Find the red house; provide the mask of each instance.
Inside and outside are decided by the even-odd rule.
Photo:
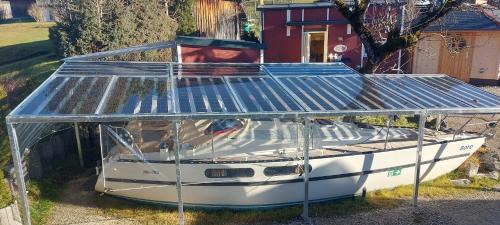
[[[195,37],[177,37],[178,46],[177,51],[179,61],[187,62],[242,62],[281,63],[294,62],[298,63],[321,62],[327,62],[333,59],[341,61],[353,68],[361,68],[366,57],[363,47],[358,36],[333,2],[314,2],[316,3],[292,4],[272,4],[260,5],[256,7],[260,14],[260,43],[237,40],[219,39]],[[394,55],[382,65],[379,72],[388,73],[395,72],[395,68],[398,62],[398,53]],[[381,7],[388,7],[385,3],[380,4],[372,3],[367,11],[367,17],[379,14]]]
[[[261,15],[261,42],[267,46],[267,49],[262,50],[263,57],[263,61],[267,63],[278,62],[328,62],[329,56],[337,58],[341,56],[341,60],[349,66],[354,68],[360,67],[363,60],[362,49],[362,45],[358,37],[346,20],[337,9],[333,3],[329,2],[315,2],[317,3],[299,4],[271,5],[262,5],[257,7]]]

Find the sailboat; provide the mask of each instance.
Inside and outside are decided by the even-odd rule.
[[[196,207],[239,208],[256,208],[282,206],[302,203],[304,197],[303,184],[304,169],[303,162],[303,122],[292,120],[275,119],[247,120],[228,119],[224,120],[187,120],[182,123],[181,132],[182,145],[180,150],[184,205]],[[339,121],[334,119],[316,119],[311,121],[312,127],[309,155],[309,197],[311,201],[324,201],[358,195],[364,192],[410,184],[414,182],[417,133],[411,128],[393,128],[370,126]],[[105,142],[110,147],[104,159],[102,171],[95,186],[97,191],[116,196],[143,201],[165,204],[176,204],[177,200],[175,166],[173,145],[169,143],[172,128],[169,122],[144,122],[131,122],[124,127],[106,126],[103,133],[108,137]],[[484,143],[485,138],[478,135],[446,133],[426,130],[422,151],[421,180],[430,180],[452,171],[460,165]]]

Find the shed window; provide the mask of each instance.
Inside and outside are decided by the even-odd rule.
[[[284,166],[268,167],[264,169],[264,174],[267,176],[275,176],[292,175],[296,174],[297,175],[301,175],[304,171],[304,165],[299,165],[301,166],[295,165],[291,166]],[[309,167],[309,171],[312,171],[312,168],[310,164]]]
[[[245,177],[253,177],[254,175],[254,170],[250,168],[229,168],[227,169],[209,169],[205,170],[205,176],[209,178],[226,178]]]

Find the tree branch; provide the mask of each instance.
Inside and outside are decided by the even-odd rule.
[[[415,25],[412,24],[410,28],[410,32],[415,34],[429,26],[432,23],[447,14],[449,11],[465,2],[465,0],[446,0],[446,2],[442,4],[438,7],[431,8],[427,13],[423,14],[415,19],[419,23]]]

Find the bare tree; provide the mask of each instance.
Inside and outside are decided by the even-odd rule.
[[[466,0],[442,0],[444,1],[431,0],[424,4],[418,5],[415,0],[350,0],[354,4],[347,4],[342,0],[333,0],[339,10],[351,25],[353,29],[358,35],[365,48],[367,56],[367,62],[361,70],[364,73],[372,73],[389,57],[395,52],[401,49],[406,49],[414,46],[419,39],[421,32],[432,23],[445,15],[451,10],[461,5]]]

